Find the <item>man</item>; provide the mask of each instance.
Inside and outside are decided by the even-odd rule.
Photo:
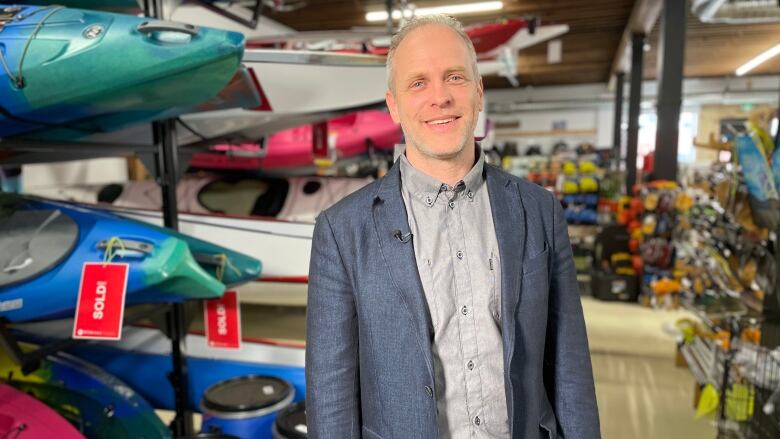
[[[566,223],[559,202],[543,189],[484,164],[484,155],[474,141],[474,129],[484,93],[473,46],[457,21],[445,16],[431,16],[410,20],[393,39],[388,56],[388,87],[386,100],[393,119],[401,124],[407,142],[406,150],[385,177],[356,192],[320,215],[314,233],[309,284],[307,335],[307,416],[309,437],[333,439],[366,438],[557,438],[590,439],[600,435],[588,347]]]

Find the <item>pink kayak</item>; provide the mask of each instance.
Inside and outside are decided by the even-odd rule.
[[[316,163],[313,153],[313,132],[312,125],[304,125],[274,134],[269,137],[264,150],[259,144],[249,143],[237,145],[224,144],[213,147],[211,151],[194,155],[190,165],[194,167],[210,169],[276,169],[312,166]],[[367,110],[330,119],[327,124],[329,143],[334,143],[337,157],[343,159],[366,153],[369,142],[375,149],[392,150],[395,144],[401,141],[401,127],[394,123],[387,112],[376,110]]]
[[[48,439],[52,438],[65,439],[84,439],[83,435],[79,433],[76,429],[56,412],[41,402],[26,394],[4,383],[0,383],[0,438]]]

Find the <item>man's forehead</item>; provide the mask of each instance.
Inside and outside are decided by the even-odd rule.
[[[410,31],[398,46],[398,50],[409,45],[410,40],[430,38],[430,33],[438,33],[443,35],[447,35],[455,40],[461,39],[455,30],[442,24],[434,23],[427,23]]]

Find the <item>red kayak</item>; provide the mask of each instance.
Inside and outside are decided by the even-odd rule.
[[[192,167],[211,169],[279,169],[312,166],[316,163],[313,151],[313,125],[304,125],[271,135],[267,140],[264,148],[258,143],[246,143],[237,145],[227,144],[216,145],[208,152],[196,154],[191,161]],[[376,110],[367,110],[331,119],[327,122],[328,143],[334,147],[337,159],[353,157],[367,152],[369,144],[380,150],[392,150],[401,140],[401,127],[394,123],[387,112]]]

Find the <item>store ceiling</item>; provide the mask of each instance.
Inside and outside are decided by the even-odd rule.
[[[520,86],[535,86],[608,82],[620,39],[627,25],[635,0],[504,0],[504,9],[500,11],[460,17],[465,24],[497,20],[502,18],[533,15],[538,16],[542,21],[570,25],[570,31],[561,37],[563,50],[562,63],[547,64],[547,45],[543,43],[520,52],[518,63]],[[731,76],[737,67],[761,52],[780,42],[780,23],[743,25],[705,24],[689,13],[684,72],[686,77],[714,77]],[[294,12],[266,13],[269,17],[299,31],[326,30],[344,30],[372,25],[365,20],[365,12],[385,9],[385,2],[381,0],[307,0],[307,6]],[[655,78],[659,28],[658,23],[648,39],[650,49],[646,54],[644,75],[646,79]],[[780,73],[780,56],[756,69],[754,74]],[[413,2],[419,7],[472,2],[477,0],[418,0]],[[512,87],[506,79],[499,77],[485,77],[485,88],[497,88]]]

